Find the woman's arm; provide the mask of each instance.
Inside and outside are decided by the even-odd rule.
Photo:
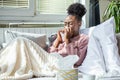
[[[86,56],[87,48],[88,41],[88,37],[83,37],[85,38],[81,40],[83,41],[80,41],[78,48],[78,54],[77,55],[79,56],[79,60],[74,64],[75,69],[76,68],[82,64]]]
[[[57,37],[53,43],[52,46],[51,45],[48,49],[48,52],[56,52],[58,47],[61,42],[62,44],[63,39],[62,41],[61,33],[60,35],[61,30],[60,29],[57,33]]]
[[[82,51],[79,52],[80,56],[79,54],[79,59],[74,65],[75,69],[76,68],[81,65],[84,60],[86,56],[87,46],[85,46]]]

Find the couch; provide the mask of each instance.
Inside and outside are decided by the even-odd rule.
[[[10,30],[12,31],[8,30],[5,30],[5,34],[4,38],[6,39],[5,42],[5,43],[9,43],[9,41],[10,41],[17,37],[18,36],[22,36],[30,39],[36,42],[37,44],[36,40],[37,41],[36,39],[38,39],[38,40],[42,38],[44,40],[40,40],[44,42],[39,42],[44,44],[39,44],[41,45],[40,46],[42,45],[43,49],[45,46],[43,45],[46,45],[46,41],[47,41],[47,45],[51,45],[49,44],[55,39],[52,39],[56,37],[53,37],[53,34],[50,34],[46,36],[47,35],[42,34],[42,35],[34,33],[33,32],[29,33],[25,32],[25,33],[18,31]],[[86,34],[87,34],[90,38],[92,34],[93,35],[93,33],[92,32],[96,30],[95,28],[99,27],[99,29],[101,25],[102,27],[103,23],[102,26],[100,23],[100,25],[88,28],[80,30],[81,33]],[[117,47],[120,55],[120,50],[119,52],[120,48],[120,33],[119,33],[114,36],[115,38],[116,41],[117,40]],[[50,80],[48,79],[52,80],[56,80],[56,77],[52,78],[46,78],[48,77],[44,78],[46,77],[42,78],[36,78],[38,79],[35,78],[35,80],[39,79],[37,80],[44,80],[42,79]],[[51,31],[50,33],[56,33],[57,29],[55,32]],[[110,34],[114,34],[114,31],[110,33]],[[102,43],[101,46],[99,47],[104,47],[102,45],[103,45]],[[108,29],[103,30],[106,31],[110,29]],[[99,38],[98,38],[99,40],[98,41],[102,40]],[[116,42],[115,40],[114,44],[116,44]],[[98,35],[96,34],[94,34],[94,35]],[[8,35],[10,37],[8,38]],[[114,26],[113,24],[112,27]],[[9,39],[10,39],[11,40],[7,40]],[[119,78],[120,78],[120,77],[116,77]],[[30,79],[33,80],[34,80],[34,79]],[[26,29],[25,31],[27,31]],[[7,37],[6,36],[7,33]],[[81,80],[81,78],[79,79]],[[34,31],[34,28],[33,29]]]

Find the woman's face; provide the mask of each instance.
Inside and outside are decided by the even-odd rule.
[[[78,21],[76,18],[76,16],[70,15],[68,15],[65,20],[64,23],[64,28],[71,28],[73,31],[73,35],[75,36],[79,34],[79,29],[81,25],[81,21]]]

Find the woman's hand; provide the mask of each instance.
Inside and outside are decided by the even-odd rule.
[[[64,39],[67,44],[70,42],[70,39],[73,35],[73,30],[70,28],[65,28],[64,31]]]
[[[73,67],[76,68],[77,68],[81,65],[78,65],[76,62]]]
[[[57,37],[54,42],[53,45],[56,49],[59,45],[59,44],[63,42],[61,34],[62,31],[63,33],[63,30],[59,30],[57,33]]]
[[[63,33],[63,30],[59,30],[57,33],[57,38],[58,42],[61,42],[59,43],[63,42],[61,34],[62,31]]]
[[[57,33],[57,37],[54,43],[53,44],[54,47],[57,48],[59,44],[63,42],[64,40],[66,43],[66,44],[70,43],[70,39],[73,35],[73,30],[70,28],[65,28],[63,29],[58,31]],[[64,39],[62,39],[62,35],[61,37],[62,33],[64,35]]]

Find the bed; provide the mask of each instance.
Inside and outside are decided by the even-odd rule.
[[[119,66],[118,66],[120,62],[119,61],[119,56],[118,52],[119,52],[120,39],[120,35],[118,33],[115,37],[114,26],[114,19],[112,18],[107,21],[99,25],[93,27],[80,30],[80,32],[88,35],[90,39],[90,41],[88,45],[88,48],[89,54],[87,51],[87,55],[88,54],[86,58],[83,63],[83,65],[78,68],[79,70],[78,80],[85,80],[86,76],[85,78],[86,73],[88,76],[86,77],[89,77],[89,75],[97,75],[96,80],[119,80],[120,78],[119,74],[118,76],[120,70]],[[47,31],[43,31],[44,29],[37,29],[31,28],[30,30],[22,29],[24,30],[24,34],[21,29],[15,28],[9,28],[7,29],[3,29],[2,32],[5,33],[4,39],[2,42],[3,47],[5,47],[8,42],[19,36],[25,37],[32,40],[33,41],[37,43],[39,39],[41,41],[43,42],[38,42],[41,44],[38,44],[44,48],[45,46],[50,44],[49,42],[49,38],[47,37],[51,37],[52,34],[56,33],[56,31],[60,28],[55,28],[50,30],[48,27],[49,33]],[[94,68],[92,66],[97,64],[96,63],[91,65],[92,64],[88,64],[89,62],[90,63],[95,59],[99,57],[97,56],[94,58],[93,57],[96,53],[108,53],[111,55],[117,55],[114,57],[107,57],[105,58],[110,58],[113,60],[109,61],[103,57],[103,56],[107,56],[109,54],[103,55],[105,54],[102,54],[102,59],[100,59],[98,63],[103,64],[102,66],[98,64],[98,67]],[[28,79],[31,80],[58,80],[57,77],[58,76],[49,77],[45,76],[47,77],[34,78]],[[106,71],[109,71],[110,67],[113,70],[110,74],[106,74],[106,76],[101,75],[102,73],[106,73]],[[107,50],[108,45],[104,42],[107,42],[108,39],[111,43],[113,44],[108,46],[111,46],[109,50]],[[100,61],[106,62],[110,62],[106,64],[110,65],[107,68],[106,65]],[[113,68],[118,68],[118,72],[114,74],[114,70],[117,70]],[[91,54],[89,53],[95,53],[95,54],[92,54],[92,59],[90,57]],[[93,69],[86,68],[86,67],[86,63],[88,68],[88,66]],[[101,72],[100,73],[96,74],[97,72]],[[107,52],[110,50],[112,52]],[[115,65],[115,67],[113,66],[111,66],[111,65]],[[105,35],[102,37],[100,36]],[[47,34],[47,35],[44,34],[48,33]],[[107,25],[108,27],[105,26]],[[117,35],[117,40],[116,38]],[[47,30],[46,28],[45,30]],[[37,31],[35,31],[36,29]],[[38,30],[42,30],[40,31]],[[39,32],[41,32],[40,34]],[[4,35],[3,33],[2,35]],[[107,35],[107,39],[106,37]],[[91,38],[92,36],[92,40]],[[99,56],[101,56],[100,54]],[[96,41],[93,41],[94,40]],[[105,40],[107,41],[104,41]],[[95,45],[96,44],[98,45]],[[98,46],[99,45],[101,46]]]

